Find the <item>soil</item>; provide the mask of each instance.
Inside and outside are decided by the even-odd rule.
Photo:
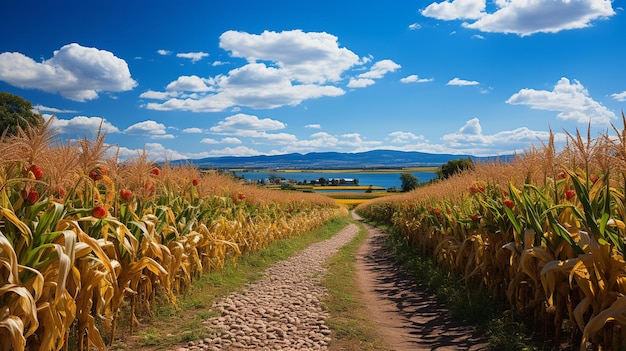
[[[440,351],[463,350],[487,350],[487,340],[474,329],[453,320],[443,304],[434,296],[418,285],[393,259],[385,248],[385,232],[366,224],[368,237],[363,245],[358,249],[356,264],[357,278],[361,291],[360,297],[369,310],[376,323],[377,332],[390,349],[397,351],[407,351],[436,350]]]

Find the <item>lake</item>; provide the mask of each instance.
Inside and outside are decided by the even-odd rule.
[[[235,172],[236,175],[252,181],[265,180],[269,178],[271,174],[281,178],[292,180],[299,182],[317,180],[321,178],[329,179],[333,178],[354,179],[358,179],[358,185],[365,186],[378,186],[386,188],[401,188],[401,184],[400,175],[405,172],[342,172],[338,171],[328,172],[309,172],[305,171],[299,172],[274,172],[252,171],[245,171],[241,172]],[[419,183],[427,182],[437,177],[434,172],[409,172],[418,178]]]

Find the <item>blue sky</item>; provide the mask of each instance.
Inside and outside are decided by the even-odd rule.
[[[55,125],[63,135],[71,138],[92,137],[101,123],[107,134],[106,142],[118,148],[123,159],[146,149],[153,160],[327,151],[352,152],[381,149],[479,155],[500,155],[522,150],[546,140],[550,129],[556,133],[558,142],[565,141],[565,132],[586,131],[589,124],[593,135],[612,130],[611,124],[622,127],[621,115],[626,99],[626,46],[622,45],[626,27],[622,0],[556,0],[350,1],[191,1],[51,1],[7,0],[2,5],[0,52],[0,89],[26,98],[46,116],[56,115]]]

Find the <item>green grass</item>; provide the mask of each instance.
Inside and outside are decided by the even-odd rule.
[[[332,257],[327,264],[328,272],[322,281],[322,285],[327,289],[329,293],[323,302],[330,315],[327,322],[332,331],[332,338],[330,350],[340,350],[353,351],[361,350],[374,351],[387,350],[375,333],[374,321],[370,317],[366,306],[361,303],[356,295],[358,288],[356,280],[356,270],[355,266],[357,249],[367,237],[367,230],[359,223],[360,230],[358,234],[349,244],[342,247],[337,254]]]
[[[205,275],[197,279],[193,283],[183,295],[177,297],[178,308],[165,301],[154,306],[151,317],[143,321],[140,330],[129,340],[124,340],[124,348],[138,350],[138,349],[153,350],[167,349],[171,346],[176,344],[208,337],[209,332],[202,323],[206,319],[215,315],[211,308],[213,302],[217,299],[233,292],[241,290],[246,283],[262,278],[265,270],[278,261],[283,260],[313,243],[325,240],[331,237],[348,224],[349,219],[345,217],[337,217],[332,219],[319,229],[305,233],[297,237],[278,241],[271,244],[265,250],[240,256],[236,264],[229,260],[223,269]]]

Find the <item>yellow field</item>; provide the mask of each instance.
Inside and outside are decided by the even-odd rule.
[[[118,160],[118,154],[108,153],[104,135],[99,133],[95,140],[84,139],[71,143],[57,145],[58,134],[52,127],[52,118],[41,125],[20,131],[19,135],[0,137],[0,350],[28,351],[35,350],[106,350],[122,332],[118,327],[125,326],[131,330],[156,304],[169,303],[176,309],[177,295],[184,294],[194,279],[222,268],[226,260],[236,260],[240,255],[266,248],[271,242],[296,236],[319,227],[335,216],[347,216],[346,206],[339,206],[329,197],[313,193],[276,191],[242,183],[235,178],[210,171],[204,173],[190,165],[157,164],[149,160],[146,153],[127,160]]]
[[[355,206],[359,205],[367,201],[369,201],[369,199],[333,199],[335,203],[340,205]]]

